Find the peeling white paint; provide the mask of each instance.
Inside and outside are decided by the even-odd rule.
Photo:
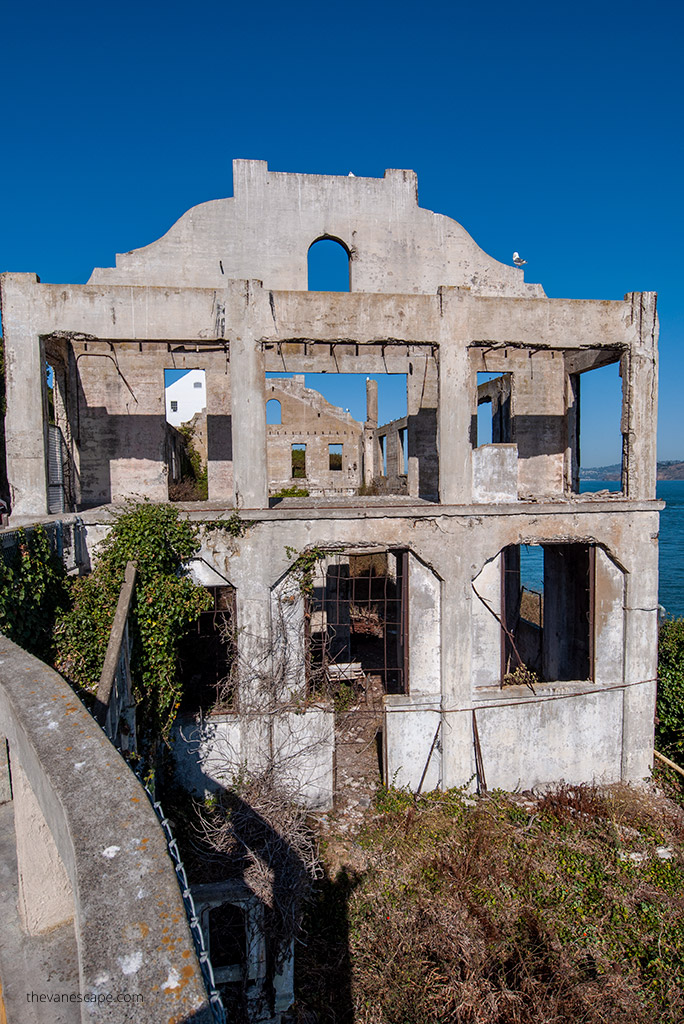
[[[126,975],[136,974],[141,968],[143,961],[143,955],[142,951],[137,951],[129,955],[118,960],[123,974]]]
[[[87,763],[85,761],[81,762],[74,763],[74,768],[77,770],[81,769]]]
[[[108,847],[102,851],[102,856],[111,859],[120,851],[120,847],[114,845],[109,847]]]
[[[174,989],[180,986],[180,973],[174,968],[170,968],[167,979],[161,986],[162,989]]]

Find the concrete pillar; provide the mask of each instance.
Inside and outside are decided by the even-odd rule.
[[[27,777],[20,765],[14,762],[12,766],[12,776],[19,886],[18,910],[22,926],[29,935],[36,935],[74,919],[73,897],[70,883],[53,838]]]
[[[625,295],[625,301],[629,303],[628,324],[636,338],[632,334],[629,355],[622,363],[623,377],[623,425],[623,489],[629,499],[651,499],[655,497],[657,466],[656,444],[657,406],[657,345],[659,329],[656,307],[656,292],[636,292]]]
[[[657,542],[658,513],[652,513],[645,516],[640,532],[643,539],[639,552],[634,552],[634,564],[639,566],[639,574],[627,573],[625,577],[625,682],[629,684],[623,692],[622,777],[623,781],[638,781],[648,775],[653,762],[653,744],[657,665],[657,609],[658,577]]]
[[[261,347],[252,336],[243,335],[232,340],[230,353],[232,389],[231,393],[234,482],[234,499],[237,508],[268,508],[268,484],[266,454],[266,418],[264,388],[264,359]]]
[[[47,472],[47,407],[45,359],[35,312],[33,298],[38,279],[35,274],[3,274],[0,279],[0,296],[4,344],[7,412],[5,418],[6,454],[13,516],[42,516],[48,512]]]
[[[367,377],[366,382],[366,401],[367,411],[363,434],[364,460],[363,464],[364,468],[363,479],[366,486],[370,485],[375,477],[381,475],[380,464],[379,447],[375,432],[378,426],[378,382]]]
[[[439,387],[437,366],[434,359],[425,357],[412,360],[407,382],[408,464],[406,468],[408,491],[410,495],[436,499],[438,492],[437,416]]]
[[[5,737],[0,735],[0,805],[8,802],[12,800],[12,793],[7,741]]]
[[[445,789],[465,784],[475,773],[471,704],[471,629],[470,624],[472,599],[470,582],[461,580],[461,570],[444,573],[441,591],[441,637],[449,637],[449,642],[443,642],[441,646],[442,695],[443,719],[441,742],[442,764],[442,784]]]
[[[232,502],[234,494],[233,467],[233,446],[231,404],[231,376],[232,364],[227,363],[220,368],[216,365],[209,366],[206,371],[207,410],[206,415],[207,442],[208,500],[228,504]]]
[[[439,501],[446,504],[469,504],[472,499],[472,451],[470,433],[472,416],[476,414],[477,393],[476,384],[470,369],[467,332],[467,298],[459,289],[441,289],[442,327],[440,334],[438,433],[439,461]]]

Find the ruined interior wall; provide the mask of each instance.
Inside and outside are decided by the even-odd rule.
[[[265,401],[275,399],[281,404],[281,424],[267,425],[267,459],[269,490],[274,491],[293,486],[305,487],[311,495],[333,493],[353,494],[361,484],[363,468],[362,451],[363,426],[348,413],[330,404],[317,391],[305,387],[302,379],[287,379],[268,378],[265,387]],[[306,477],[292,477],[292,444],[306,444],[305,461]],[[342,445],[342,465],[340,470],[330,470],[329,445]]]

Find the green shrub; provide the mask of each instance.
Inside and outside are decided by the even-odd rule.
[[[658,651],[658,684],[656,730],[656,746],[657,750],[684,766],[684,618],[665,621],[660,628]]]
[[[53,552],[48,536],[40,525],[28,531],[18,531],[18,545],[0,557],[0,631],[29,652],[46,661],[50,661],[53,648],[52,634],[55,617],[59,609],[68,604],[66,574],[61,559]]]
[[[190,625],[212,603],[209,593],[181,573],[181,564],[198,550],[197,530],[189,522],[180,520],[178,510],[171,505],[143,503],[124,506],[100,549],[94,571],[88,576],[73,581],[71,585],[72,605],[58,617],[55,634],[57,652],[56,667],[77,687],[93,693],[97,687],[126,564],[130,559],[137,563],[138,575],[131,615],[134,644],[131,667],[139,720],[149,734],[168,734],[182,695],[177,664],[177,645]]]

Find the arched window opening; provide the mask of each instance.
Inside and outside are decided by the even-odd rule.
[[[345,292],[350,292],[350,260],[348,251],[342,243],[330,238],[325,238],[315,241],[310,247],[308,253],[308,291]]]
[[[266,409],[267,425],[280,425],[282,421],[281,404],[279,400],[275,399],[267,400]]]

